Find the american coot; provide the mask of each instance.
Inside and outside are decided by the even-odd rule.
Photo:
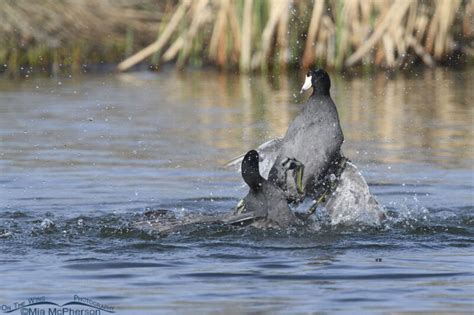
[[[330,96],[330,77],[324,70],[312,70],[307,75],[301,92],[313,87],[313,93],[300,112],[290,125],[284,138],[267,141],[258,149],[263,158],[260,162],[264,176],[269,172],[268,181],[284,191],[288,201],[297,203],[308,197],[319,202],[316,206],[311,207],[311,211],[315,210],[317,205],[324,205],[328,212],[333,224],[362,222],[373,225],[379,225],[385,217],[384,212],[370,192],[367,183],[354,164],[344,158],[340,149],[343,141],[343,136],[339,121],[337,110]],[[240,156],[227,164],[234,165],[242,161],[242,167],[245,163]],[[246,209],[256,209],[256,204],[248,204]],[[270,171],[268,165],[272,165]]]
[[[234,214],[237,215],[251,212],[255,219],[254,226],[263,227],[285,227],[302,223],[289,208],[285,192],[261,176],[259,170],[259,155],[257,151],[251,150],[243,157],[241,168],[242,177],[250,189],[246,197],[238,205]]]
[[[259,228],[284,228],[297,225],[302,225],[303,221],[294,214],[289,207],[286,194],[272,183],[261,176],[259,170],[259,153],[254,150],[250,150],[241,160],[241,173],[244,180],[249,187],[249,191],[246,197],[240,201],[235,210],[232,212],[221,215],[208,215],[188,216],[179,220],[175,217],[171,211],[163,210],[152,211],[145,213],[146,219],[134,223],[134,226],[140,229],[149,230],[164,235],[177,232],[188,226],[203,224],[220,224],[240,226],[249,225]]]
[[[304,191],[308,195],[314,195],[315,188],[330,166],[330,162],[334,161],[339,154],[344,137],[342,132],[336,107],[330,96],[330,88],[331,84],[329,76],[323,69],[308,71],[301,92],[313,87],[313,92],[309,99],[304,103],[300,112],[291,123],[284,138],[267,141],[258,148],[262,158],[261,163],[263,176],[274,182],[277,186],[290,193],[290,199],[299,200],[303,196],[294,187],[293,177],[287,177],[288,171],[287,163],[289,159],[304,165],[305,170],[301,183],[300,191]],[[241,157],[228,163],[228,165],[236,164],[241,162]]]
[[[288,191],[291,200],[297,201],[304,197],[297,191],[291,188],[293,178],[288,178],[285,162],[289,159],[295,160],[304,165],[304,174],[301,182],[303,186],[298,188],[307,195],[314,196],[314,191],[320,180],[325,174],[331,163],[338,154],[344,139],[336,107],[330,96],[330,88],[331,84],[329,76],[323,69],[308,71],[302,91],[313,87],[313,93],[303,106],[300,112],[291,123],[283,139],[276,159],[270,171],[268,179],[284,190]]]

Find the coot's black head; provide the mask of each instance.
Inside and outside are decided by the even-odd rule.
[[[261,176],[259,172],[259,155],[257,151],[251,149],[245,156],[242,161],[241,170],[243,179],[251,189],[256,190],[261,187],[264,180]]]
[[[300,92],[306,91],[313,86],[313,94],[320,95],[329,95],[331,85],[330,78],[327,72],[322,69],[318,69],[314,70],[310,70],[306,76],[305,82]]]

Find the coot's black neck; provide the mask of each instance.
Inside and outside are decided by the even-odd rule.
[[[323,82],[319,83],[321,84],[313,85],[313,91],[312,96],[330,96],[330,83]]]
[[[259,173],[258,167],[257,169],[242,169],[242,176],[244,180],[247,184],[252,190],[260,190],[265,180]]]
[[[256,190],[260,189],[262,185],[265,180],[263,178],[260,174],[259,169],[259,155],[257,151],[251,149],[245,156],[242,161],[241,168],[242,177],[247,184],[251,189]]]

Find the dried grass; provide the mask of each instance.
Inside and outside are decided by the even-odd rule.
[[[434,0],[430,2],[418,0],[377,0],[316,1],[308,6],[308,2],[285,0],[261,0],[256,3],[251,0],[210,0],[205,2],[209,9],[209,18],[198,26],[183,22],[186,26],[181,30],[177,30],[175,36],[180,37],[183,32],[198,28],[204,41],[208,42],[206,34],[212,34],[209,46],[201,45],[207,53],[198,50],[200,57],[208,56],[205,62],[224,67],[239,66],[241,73],[259,69],[266,71],[270,68],[285,69],[287,64],[293,61],[305,68],[318,64],[339,69],[365,64],[388,68],[405,68],[417,59],[430,67],[449,58],[457,46],[461,47],[472,42],[472,1],[450,0]],[[227,11],[239,17],[239,26],[234,28],[242,31],[238,37],[228,26]],[[304,46],[297,50],[289,46],[302,40],[304,34]],[[230,42],[242,49],[228,50],[222,43]],[[177,54],[174,50],[172,55],[164,55],[162,61],[168,61]],[[195,38],[187,36],[187,45],[195,45]],[[192,21],[195,10],[190,10],[187,21]],[[178,66],[183,67],[186,59],[178,59]],[[201,1],[194,1],[191,6],[203,5]],[[239,58],[232,58],[228,54],[237,54]],[[311,8],[310,17],[304,12]],[[252,10],[263,11],[252,14]],[[119,69],[127,69],[122,64]],[[207,29],[213,27],[212,33]],[[295,39],[290,36],[300,36]],[[470,51],[468,46],[466,52]]]
[[[267,71],[272,69],[283,70],[289,65],[307,68],[315,64],[340,69],[361,65],[370,67],[395,68],[405,68],[417,60],[431,67],[450,58],[456,50],[472,55],[474,0],[319,0],[315,1],[287,0],[176,0],[157,1],[135,0],[130,1],[94,0],[45,0],[33,2],[25,0],[5,0],[0,5],[0,35],[7,44],[0,48],[0,60],[15,66],[26,62],[30,64],[42,54],[49,54],[49,59],[84,59],[92,51],[83,47],[110,47],[101,56],[112,62],[123,57],[126,51],[139,51],[120,63],[117,69],[124,71],[152,56],[154,64],[173,61],[181,68],[189,64],[199,65],[213,64],[224,69],[239,69],[243,73],[258,70]]]

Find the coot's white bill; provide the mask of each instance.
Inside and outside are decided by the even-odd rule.
[[[312,77],[311,75],[307,75],[303,86],[302,87],[300,91],[300,95],[302,93],[310,88],[311,88],[312,84]]]

